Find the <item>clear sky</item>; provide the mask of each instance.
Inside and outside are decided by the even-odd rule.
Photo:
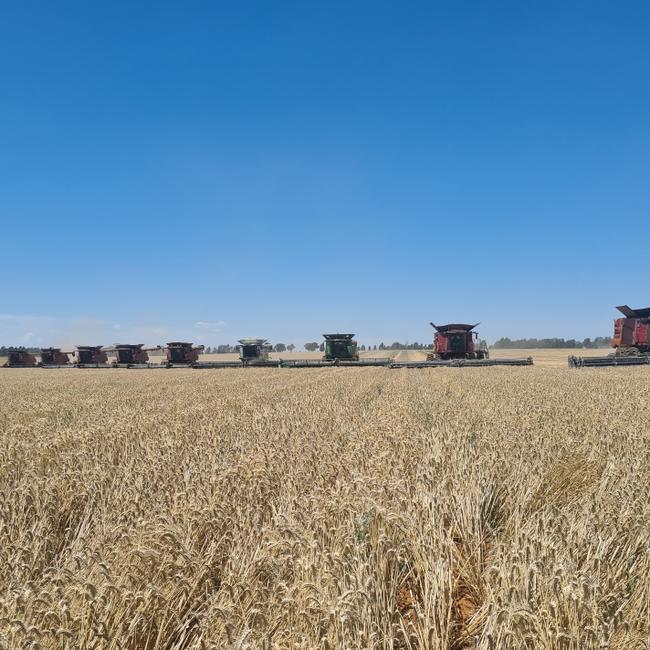
[[[431,340],[429,321],[481,321],[484,338],[609,335],[617,304],[650,306],[650,3],[646,2],[239,2],[23,2],[3,3],[0,24],[0,219],[2,223],[0,344],[109,344],[117,341],[157,343],[180,338],[215,344],[253,335],[299,345],[331,330],[356,332],[361,343]]]

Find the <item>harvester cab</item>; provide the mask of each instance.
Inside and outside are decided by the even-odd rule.
[[[197,362],[200,354],[204,349],[203,345],[194,347],[192,342],[168,342],[165,349],[167,365],[169,366],[177,364],[180,365],[190,365]]]
[[[437,325],[430,323],[435,330],[432,352],[427,355],[427,359],[431,360],[440,359],[444,360],[459,359],[473,359],[480,360],[489,358],[489,352],[485,343],[481,341],[479,335],[474,329],[480,323],[472,324],[455,324]]]
[[[272,350],[272,345],[265,339],[247,338],[238,340],[239,356],[243,365],[253,365],[269,361],[269,354]]]
[[[105,350],[100,346],[76,346],[76,362],[78,366],[105,364],[109,361]]]
[[[325,353],[323,359],[325,361],[359,361],[359,356],[357,349],[357,343],[354,339],[355,334],[338,334],[323,334],[325,341]]]
[[[9,351],[7,361],[2,366],[12,368],[20,368],[37,367],[37,358],[32,354],[23,350]]]
[[[56,366],[69,365],[69,355],[73,353],[64,352],[59,348],[43,348],[40,353],[42,366]]]

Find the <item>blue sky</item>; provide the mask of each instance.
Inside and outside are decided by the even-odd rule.
[[[650,181],[650,5],[646,2],[413,2],[90,3],[30,1],[3,5],[0,26],[0,220],[2,225],[0,344],[112,343],[118,340],[153,343],[182,337],[213,344],[253,335],[299,345],[329,330],[356,331],[360,342],[431,339],[430,321],[481,321],[485,338],[532,336],[582,337],[610,334],[615,304],[649,305],[648,264]]]

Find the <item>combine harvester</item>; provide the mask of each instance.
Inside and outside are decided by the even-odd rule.
[[[71,367],[70,360],[70,355],[74,354],[71,352],[64,352],[59,348],[54,348],[50,347],[41,349],[41,360],[39,366],[47,368],[64,368]]]
[[[238,340],[239,359],[224,361],[200,361],[199,356],[205,347],[186,342],[170,342],[163,346],[145,348],[143,344],[116,344],[112,347],[92,346],[77,346],[75,352],[64,352],[59,348],[45,348],[41,350],[41,360],[39,364],[35,355],[25,351],[10,352],[8,361],[3,367],[16,368],[40,367],[45,368],[84,368],[88,369],[107,368],[142,369],[184,368],[205,369],[260,367],[287,368],[364,367],[370,366],[392,368],[461,367],[504,365],[532,365],[532,358],[520,359],[490,359],[487,347],[474,330],[477,325],[453,324],[438,326],[431,324],[436,330],[432,352],[422,361],[394,361],[390,357],[368,358],[360,357],[354,334],[344,333],[324,334],[324,356],[319,359],[270,359],[271,345],[267,339],[247,338]],[[165,362],[150,364],[148,352],[165,350]],[[109,362],[108,353],[115,353],[115,360]]]
[[[164,349],[166,358],[165,367],[169,368],[180,367],[190,367],[197,363],[200,354],[204,349],[204,345],[195,346],[190,342],[169,342]]]
[[[6,368],[34,368],[38,366],[37,358],[32,353],[25,351],[9,351],[7,360],[2,366]]]
[[[320,359],[310,359],[280,360],[280,368],[304,368],[338,366],[350,367],[381,366],[386,367],[390,365],[390,358],[360,358],[357,343],[354,339],[355,334],[324,334],[324,356]]]
[[[270,354],[272,346],[267,339],[257,338],[247,338],[238,340],[239,360],[227,361],[204,361],[193,363],[192,367],[198,369],[255,367],[292,368],[313,368],[333,366],[348,366],[352,367],[371,366],[389,366],[390,360],[386,358],[373,359],[359,358],[357,343],[354,339],[354,334],[325,334],[325,349],[324,356],[320,359],[271,359]]]
[[[114,367],[108,361],[107,353],[108,349],[101,346],[76,346],[76,350],[67,352],[63,351],[59,348],[50,347],[41,349],[39,367],[47,369],[80,368],[109,368]]]
[[[614,320],[614,335],[612,339],[612,346],[616,351],[612,354],[600,357],[586,357],[568,356],[568,364],[570,368],[616,366],[633,366],[650,364],[650,308],[633,309],[626,305],[616,307],[625,317]]]
[[[455,324],[437,325],[430,323],[435,331],[432,351],[427,354],[426,360],[418,361],[394,361],[389,367],[394,368],[460,367],[479,367],[505,365],[512,366],[526,366],[533,365],[532,357],[511,359],[504,358],[494,359],[489,359],[489,351],[485,342],[480,340],[478,332],[474,331],[478,324]]]
[[[199,354],[203,351],[204,345],[194,347],[192,343],[180,342],[171,342],[164,346],[156,346],[149,348],[144,348],[144,344],[116,344],[112,347],[92,346],[77,346],[76,352],[65,352],[58,348],[42,348],[41,353],[41,361],[39,366],[47,369],[58,368],[107,368],[150,369],[180,367],[190,367],[198,361]],[[148,352],[165,350],[165,361],[161,363],[150,363]],[[108,357],[110,353],[115,353],[115,360],[110,363]]]
[[[76,346],[76,351],[73,358],[75,367],[80,368],[111,368],[112,366],[108,361],[107,350],[100,346]]]
[[[246,338],[238,340],[239,359],[230,361],[198,361],[192,364],[192,368],[199,369],[239,368],[246,367],[278,367],[280,362],[269,358],[269,354],[272,350],[272,346],[266,339],[256,338]]]
[[[138,369],[162,368],[165,367],[159,363],[155,364],[149,363],[149,352],[158,351],[164,349],[160,346],[145,348],[143,344],[116,344],[111,348],[104,348],[105,353],[113,352],[115,355],[115,361],[111,364],[113,368]]]
[[[269,355],[272,350],[272,345],[265,339],[246,338],[238,340],[239,346],[240,364],[245,367],[279,367],[281,361],[270,359]]]

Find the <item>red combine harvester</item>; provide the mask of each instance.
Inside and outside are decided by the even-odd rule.
[[[616,307],[625,317],[614,320],[614,335],[612,339],[612,346],[616,351],[612,354],[602,357],[583,357],[569,356],[568,361],[569,367],[610,366],[625,366],[650,364],[650,308],[632,309],[626,305]]]
[[[632,309],[626,305],[616,307],[626,317],[615,320],[614,335],[612,342],[612,346],[616,349],[618,356],[630,356],[647,355],[650,351],[650,308]]]
[[[510,359],[506,358],[490,359],[487,345],[474,330],[477,325],[455,323],[443,325],[437,325],[430,323],[435,331],[432,351],[427,354],[426,361],[395,361],[391,363],[390,368],[419,368],[445,366],[454,367],[476,367],[501,365],[522,366],[533,365],[532,357]]]
[[[70,365],[69,355],[73,353],[62,352],[60,348],[43,348],[40,353],[41,359],[40,366],[65,366]]]
[[[12,368],[22,368],[37,367],[37,360],[34,355],[26,351],[17,350],[19,351],[9,351],[7,360],[3,365],[3,367]]]
[[[116,344],[111,348],[105,350],[108,352],[114,352],[116,357],[114,365],[118,367],[136,365],[144,365],[148,363],[149,359],[148,352],[163,349],[159,346],[148,348],[144,348],[144,344]]]
[[[478,333],[473,330],[479,323],[473,325],[465,324],[457,324],[437,325],[429,323],[435,330],[433,349],[427,356],[427,360],[473,359],[480,360],[489,358],[489,352],[486,343],[480,340]]]
[[[94,366],[107,364],[108,358],[105,350],[100,346],[76,346],[75,361],[76,365],[81,367],[86,366]]]
[[[192,343],[188,342],[168,342],[165,349],[167,366],[171,367],[175,365],[191,365],[197,362],[200,354],[204,349],[203,345],[194,347]]]

